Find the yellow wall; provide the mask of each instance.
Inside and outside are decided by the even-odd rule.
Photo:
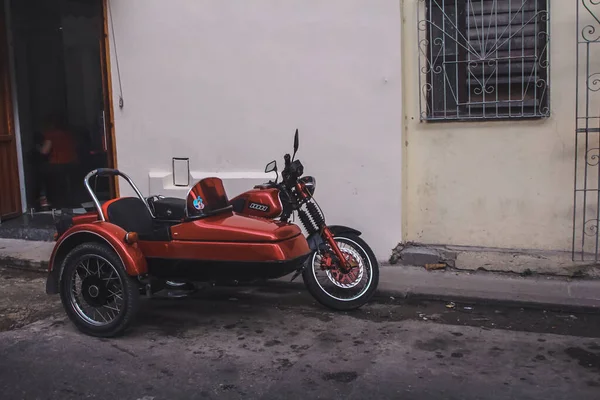
[[[403,0],[403,50],[405,123],[404,240],[426,243],[512,248],[570,250],[572,237],[575,124],[576,14],[574,1],[550,0],[550,89],[551,115],[549,119],[529,121],[457,122],[429,123],[419,121],[418,45],[417,34],[417,0]]]

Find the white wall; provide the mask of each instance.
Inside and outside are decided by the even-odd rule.
[[[401,240],[402,108],[401,93],[400,0],[111,0],[116,42],[123,83],[124,109],[118,109],[118,85],[114,52],[111,59],[112,69],[118,167],[132,176],[147,194],[151,174],[159,177],[171,171],[171,157],[189,157],[194,177],[224,172],[251,175],[262,170],[267,162],[275,158],[281,163],[284,152],[291,152],[294,129],[300,130],[300,157],[307,173],[318,177],[317,197],[331,224],[347,224],[362,231],[380,259],[387,259],[393,246]],[[250,179],[244,190],[256,181]]]

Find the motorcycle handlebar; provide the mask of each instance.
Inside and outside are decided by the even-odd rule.
[[[288,153],[284,157],[286,166],[282,172],[282,176],[286,184],[293,186],[291,180],[296,180],[303,175],[304,171],[303,166],[299,160],[295,160],[294,162],[290,162],[290,157]]]
[[[116,176],[121,175],[120,171],[116,169],[106,168],[99,168],[95,170],[97,176],[102,176],[100,177],[107,176]]]

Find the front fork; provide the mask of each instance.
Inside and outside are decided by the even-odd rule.
[[[330,247],[333,251],[335,256],[340,262],[336,265],[330,262],[325,266],[322,265],[321,269],[326,269],[333,270],[338,268],[344,273],[346,273],[352,269],[352,267],[339,248],[330,229],[326,226],[321,229],[321,236],[324,240]],[[303,266],[296,271],[290,280],[293,281],[302,273],[302,270],[308,265],[303,262]],[[319,252],[319,249],[315,250]]]
[[[329,228],[326,225],[321,228],[321,235],[324,240],[330,247],[338,260],[338,265],[340,269],[344,272],[349,271],[352,267],[342,252],[339,248],[333,234]],[[303,200],[307,199],[308,196],[305,190],[305,185],[299,182],[296,185],[296,191],[301,199]]]
[[[339,248],[333,234],[326,225],[322,230],[322,236],[325,241],[330,247],[337,258],[339,263],[339,268],[345,272],[350,270],[351,268],[348,261],[342,252]]]

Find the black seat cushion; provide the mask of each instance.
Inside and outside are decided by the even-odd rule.
[[[166,226],[162,224],[156,226],[152,217],[144,202],[140,198],[127,197],[116,200],[107,207],[108,221],[120,227],[128,232],[137,232],[140,240],[155,241],[166,241],[170,240],[170,226]]]
[[[151,207],[153,205],[154,213],[157,219],[167,221],[182,221],[185,217],[186,203],[185,199],[180,198],[168,197],[162,197],[164,198],[153,199],[151,203]]]

